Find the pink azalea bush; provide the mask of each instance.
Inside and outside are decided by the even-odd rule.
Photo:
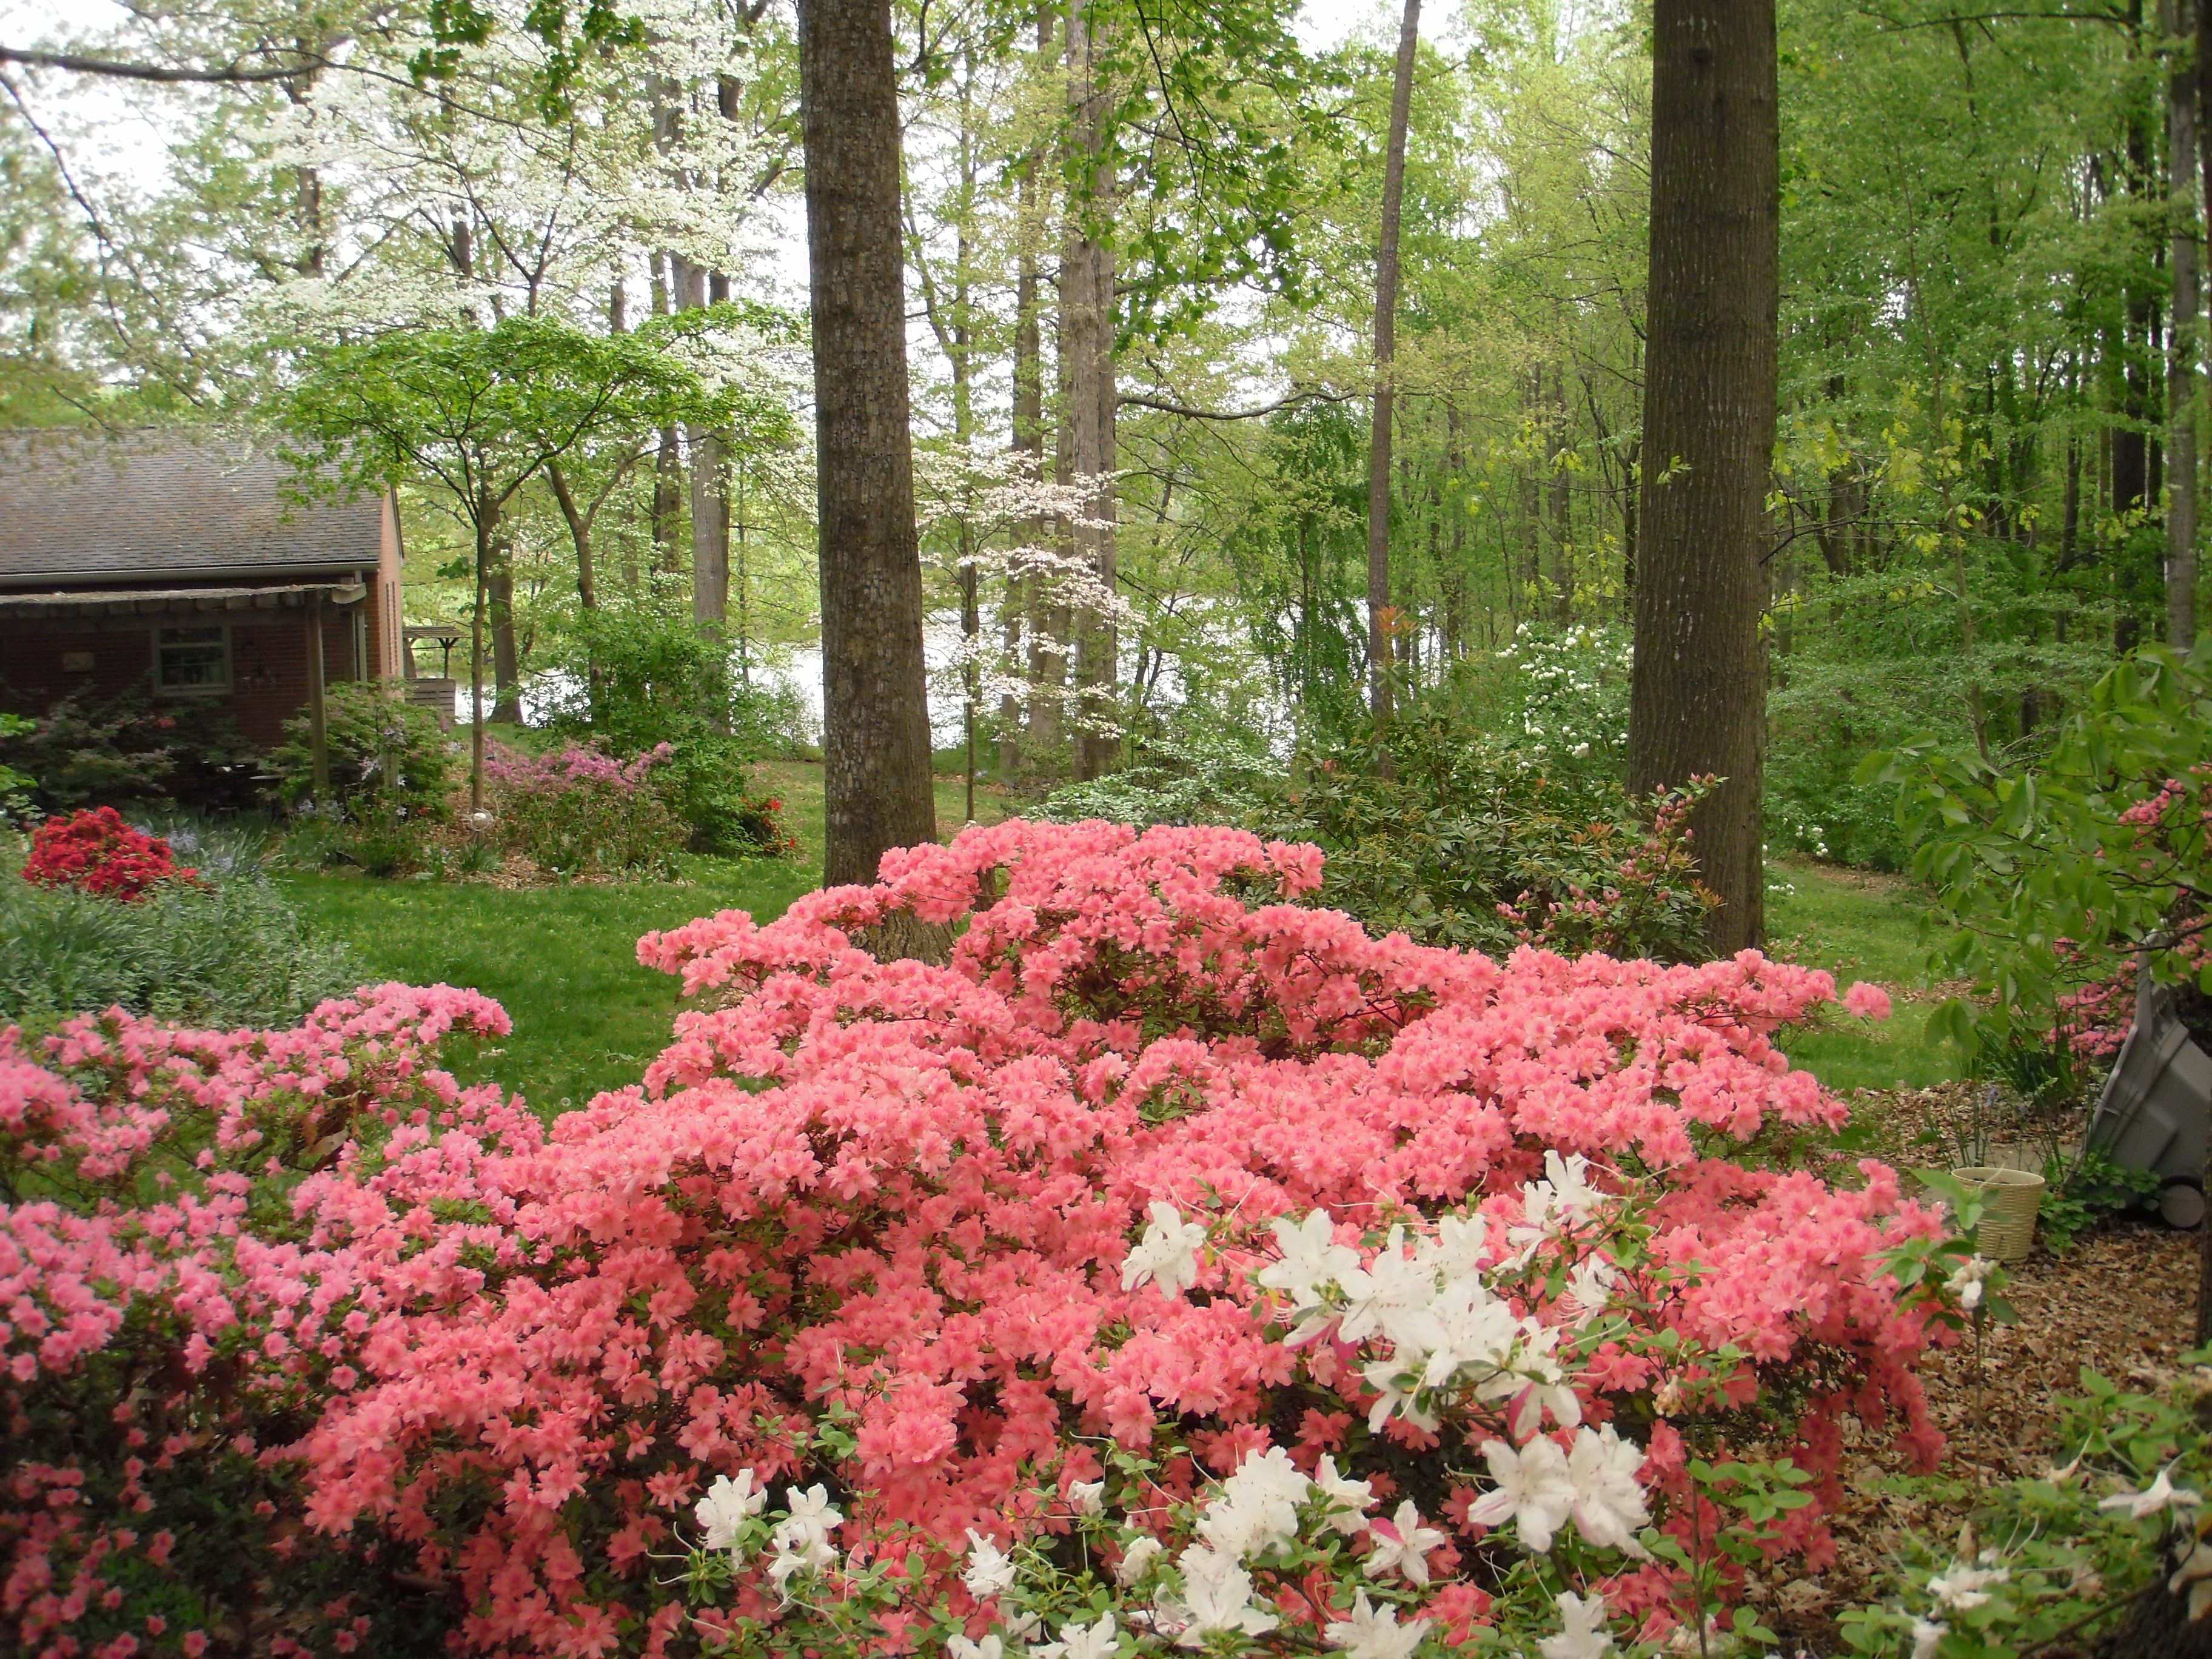
[[[501,842],[544,869],[561,875],[665,872],[687,834],[662,797],[656,775],[672,760],[673,748],[665,742],[625,762],[589,744],[569,741],[541,754],[494,743],[488,746],[485,770]]]
[[[505,1014],[475,993],[385,985],[324,1004],[295,1030],[198,1032],[121,1013],[71,1020],[40,1039],[0,1030],[0,1641],[25,1654],[101,1654],[350,1650],[389,1591],[374,1543],[349,1553],[301,1547],[298,1483],[281,1450],[354,1376],[348,1364],[392,1272],[397,1285],[432,1282],[444,1243],[418,1237],[378,1260],[371,1246],[338,1254],[316,1248],[291,1200],[309,1172],[364,1157],[364,1148],[441,1129],[493,1139],[502,1124],[538,1127],[490,1089],[465,1091],[428,1062],[448,1036],[505,1034]]]
[[[1274,1629],[1372,1656],[1491,1626],[1522,1643],[1620,1620],[1662,1634],[1772,1554],[1825,1559],[1824,1510],[1847,1432],[1898,1433],[1925,1461],[1940,1450],[1913,1367],[1956,1318],[1933,1273],[1944,1228],[1872,1163],[1847,1190],[1790,1167],[1791,1149],[1839,1125],[1843,1109],[1773,1048],[1775,1031],[1835,998],[1831,978],[1757,957],[1686,968],[1522,951],[1505,962],[1383,938],[1295,901],[1320,878],[1316,851],[1223,830],[1009,823],[886,858],[878,884],[813,894],[768,927],[728,912],[639,944],[701,1000],[642,1081],[542,1127],[512,1101],[460,1090],[422,1062],[440,1022],[498,1030],[495,1009],[391,987],[293,1035],[128,1033],[144,1072],[13,1048],[25,1157],[101,1180],[161,1148],[179,1091],[201,1104],[189,1209],[115,1196],[79,1249],[127,1253],[56,1276],[83,1203],[45,1211],[15,1282],[43,1324],[10,1327],[19,1415],[147,1328],[173,1346],[173,1399],[259,1417],[225,1446],[266,1483],[273,1550],[348,1589],[284,1631],[286,1641],[343,1651],[379,1583],[442,1613],[461,1649],[485,1653],[1009,1651],[1023,1635],[1149,1650]],[[82,1625],[146,1546],[126,1450],[64,1536],[43,1508],[77,1467],[51,1457],[6,1524],[43,1633]],[[961,928],[946,965],[875,961],[854,937],[896,912]]]

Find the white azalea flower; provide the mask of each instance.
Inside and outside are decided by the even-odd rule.
[[[1364,1268],[1348,1269],[1337,1279],[1348,1304],[1339,1327],[1339,1335],[1347,1342],[1359,1342],[1379,1330],[1398,1346],[1419,1346],[1425,1352],[1436,1344],[1425,1339],[1424,1322],[1433,1319],[1429,1311],[1436,1296],[1434,1266],[1405,1249],[1403,1227],[1394,1227],[1376,1257]]]
[[[1196,1253],[1206,1239],[1206,1227],[1199,1222],[1186,1222],[1174,1205],[1157,1200],[1148,1206],[1152,1221],[1125,1261],[1121,1285],[1125,1291],[1133,1291],[1149,1281],[1156,1283],[1164,1295],[1174,1296],[1194,1284],[1198,1274]]]
[[[2139,1492],[2119,1492],[2100,1501],[2100,1510],[2127,1510],[2133,1519],[2144,1519],[2169,1507],[2179,1509],[2196,1506],[2203,1502],[2201,1492],[2173,1486],[2170,1478],[2176,1465],[2171,1463],[2160,1472],[2151,1485]]]
[[[786,1488],[787,1518],[775,1529],[776,1537],[810,1535],[825,1536],[845,1518],[830,1503],[825,1487],[817,1484],[802,1492],[795,1487]]]
[[[1203,1646],[1208,1635],[1221,1632],[1257,1636],[1274,1628],[1279,1620],[1252,1604],[1253,1583],[1237,1559],[1223,1555],[1202,1544],[1187,1548],[1177,1560],[1184,1583],[1181,1597],[1163,1598],[1158,1605],[1163,1622],[1176,1626],[1178,1644],[1194,1648]]]
[[[1591,1256],[1580,1262],[1569,1274],[1565,1294],[1579,1310],[1578,1325],[1585,1325],[1602,1312],[1610,1302],[1612,1290],[1618,1279],[1618,1272],[1612,1263],[1601,1256]]]
[[[695,1508],[695,1518],[702,1530],[705,1549],[735,1551],[738,1535],[746,1520],[761,1513],[768,1498],[767,1489],[753,1487],[754,1471],[749,1468],[741,1470],[736,1477],[719,1475]]]
[[[1914,1641],[1911,1659],[1929,1659],[1949,1629],[1944,1623],[1916,1617],[1911,1628]]]
[[[772,1540],[775,1548],[767,1565],[767,1572],[780,1591],[787,1594],[788,1581],[796,1575],[822,1573],[836,1565],[839,1553],[823,1534],[810,1533],[797,1536],[777,1535]]]
[[[1425,1586],[1430,1577],[1426,1554],[1446,1541],[1445,1532],[1423,1525],[1417,1507],[1411,1499],[1402,1502],[1390,1522],[1375,1521],[1369,1525],[1372,1548],[1365,1559],[1364,1570],[1370,1577],[1394,1571],[1413,1586]]]
[[[1491,1440],[1482,1448],[1497,1486],[1468,1510],[1469,1522],[1495,1527],[1513,1520],[1523,1548],[1540,1554],[1549,1548],[1553,1536],[1572,1510],[1577,1497],[1567,1456],[1553,1440],[1539,1437],[1518,1452],[1500,1440]]]
[[[1978,1306],[1984,1294],[1984,1282],[1996,1265],[1991,1259],[1977,1254],[1955,1270],[1945,1281],[1945,1291],[1957,1299],[1962,1310],[1971,1312]]]
[[[1963,1611],[1985,1605],[1991,1599],[1985,1586],[2006,1583],[2010,1577],[2008,1569],[1984,1569],[1954,1562],[1945,1573],[1931,1578],[1927,1588],[1943,1608]]]
[[[1296,1309],[1306,1310],[1322,1303],[1321,1286],[1338,1280],[1360,1266],[1358,1251],[1334,1242],[1334,1220],[1325,1210],[1316,1210],[1301,1223],[1279,1216],[1272,1224],[1282,1256],[1255,1276],[1261,1286],[1289,1294]]]
[[[2179,1595],[2186,1589],[2188,1595],[2188,1617],[2192,1623],[2203,1620],[2212,1607],[2212,1547],[2199,1540],[2183,1559],[2167,1583],[2170,1593]]]
[[[962,1581],[971,1595],[981,1600],[1005,1594],[1012,1588],[1016,1577],[1013,1561],[998,1547],[995,1541],[971,1528],[966,1533],[969,1542],[968,1563],[962,1574]]]
[[[1314,1491],[1329,1504],[1326,1522],[1341,1536],[1352,1536],[1368,1528],[1364,1512],[1376,1502],[1369,1480],[1357,1480],[1340,1475],[1332,1455],[1325,1454],[1319,1460],[1311,1483]]]
[[[1102,1479],[1092,1482],[1071,1482],[1066,1495],[1071,1508],[1074,1513],[1084,1516],[1096,1516],[1103,1513],[1105,1481]]]
[[[1360,1590],[1346,1620],[1328,1623],[1324,1636],[1329,1646],[1344,1650],[1353,1659],[1408,1659],[1430,1628],[1429,1620],[1415,1620],[1402,1626],[1396,1624],[1396,1609],[1387,1603],[1378,1609],[1372,1606],[1365,1591]]]
[[[1614,1650],[1613,1639],[1605,1628],[1605,1599],[1601,1595],[1584,1598],[1572,1592],[1564,1592],[1556,1599],[1563,1626],[1560,1634],[1540,1640],[1538,1648],[1543,1659],[1600,1659]]]
[[[1586,1180],[1589,1160],[1581,1153],[1565,1158],[1555,1149],[1547,1149],[1546,1155],[1547,1180],[1526,1183],[1522,1188],[1526,1228],[1512,1230],[1513,1242],[1521,1243],[1522,1231],[1534,1229],[1539,1236],[1550,1230],[1553,1216],[1570,1224],[1584,1221],[1605,1195]]]
[[[1154,1560],[1164,1553],[1164,1547],[1158,1539],[1148,1534],[1139,1534],[1125,1547],[1121,1559],[1113,1570],[1116,1583],[1123,1588],[1128,1588],[1142,1578],[1150,1570]]]
[[[1643,1449],[1620,1438],[1610,1422],[1596,1432],[1581,1428],[1567,1464],[1574,1496],[1571,1514],[1581,1534],[1597,1547],[1619,1549],[1638,1559],[1649,1559],[1636,1534],[1650,1520],[1643,1490],[1636,1477],[1646,1457]]]
[[[1063,1625],[1059,1641],[1036,1644],[1030,1651],[1037,1659],[1110,1659],[1118,1648],[1118,1629],[1110,1613],[1090,1626]]]
[[[1214,1549],[1232,1559],[1247,1559],[1292,1541],[1297,1532],[1297,1506],[1304,1500],[1311,1485],[1280,1448],[1271,1448],[1267,1452],[1249,1455],[1237,1470],[1216,1490],[1198,1522],[1198,1532]]]
[[[957,1633],[948,1637],[947,1650],[951,1659],[1004,1659],[1004,1641],[996,1632],[987,1635],[979,1639],[972,1639]]]

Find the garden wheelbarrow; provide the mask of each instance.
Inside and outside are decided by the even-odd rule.
[[[2154,984],[2147,968],[2139,970],[2136,1014],[2091,1119],[2086,1146],[2120,1166],[2147,1170],[2160,1178],[2158,1207],[2169,1225],[2188,1228],[2202,1222],[2207,1211],[2203,1184],[2208,1122],[2212,1121],[2212,1060],[2183,1024],[2173,993]]]

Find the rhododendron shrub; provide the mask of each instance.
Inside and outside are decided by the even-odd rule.
[[[26,881],[42,887],[74,886],[93,894],[127,901],[140,899],[150,888],[165,882],[197,880],[197,871],[178,866],[168,842],[133,828],[110,805],[46,820],[33,832],[29,854],[21,873]]]
[[[1683,968],[1522,951],[1507,962],[1370,936],[1347,917],[1295,902],[1320,878],[1319,853],[1227,830],[1012,824],[886,857],[878,884],[811,895],[766,928],[732,912],[641,941],[639,955],[704,999],[638,1087],[606,1094],[532,1136],[405,1125],[373,1159],[344,1152],[298,1188],[306,1249],[379,1266],[351,1372],[298,1443],[313,1529],[407,1550],[413,1575],[449,1587],[468,1647],[510,1653],[688,1650],[719,1628],[744,1644],[1004,1643],[1024,1631],[993,1554],[1097,1586],[1110,1566],[1147,1643],[1288,1626],[1343,1646],[1328,1626],[1520,1627],[1528,1594],[1590,1632],[1617,1613],[1662,1631],[1743,1565],[1714,1560],[1714,1492],[1790,1456],[1813,1502],[1768,1504],[1741,1550],[1826,1558],[1821,1513],[1848,1424],[1899,1436],[1924,1460],[1939,1449],[1912,1368],[1952,1316],[1925,1260],[1944,1229],[1871,1163],[1848,1191],[1787,1167],[1790,1143],[1838,1126],[1843,1109],[1773,1047],[1775,1031],[1835,998],[1831,978],[1759,957]],[[875,961],[851,941],[896,911],[961,928],[948,964]],[[1207,1531],[1218,1494],[1258,1460],[1250,1509]],[[1363,1481],[1376,1506],[1355,1526],[1336,1500]],[[1563,1602],[1562,1563],[1607,1599]]]
[[[464,1092],[429,1062],[446,1036],[504,1034],[504,1013],[475,994],[388,985],[322,1004],[296,1030],[184,1030],[120,1013],[70,1021],[40,1039],[0,1030],[0,1643],[24,1654],[436,1651],[442,1607],[394,1586],[404,1565],[371,1539],[338,1547],[300,1531],[299,1476],[281,1451],[315,1419],[325,1396],[353,1385],[356,1345],[389,1298],[430,1287],[465,1235],[436,1235],[425,1213],[406,1244],[363,1237],[343,1255],[315,1246],[311,1212],[294,1206],[315,1171],[373,1163],[370,1146],[405,1147],[439,1129],[491,1145],[509,1131],[535,1139],[538,1123],[489,1090]]]

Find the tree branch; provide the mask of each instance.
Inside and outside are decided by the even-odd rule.
[[[1117,400],[1121,405],[1148,409],[1189,419],[1218,422],[1228,422],[1259,418],[1307,401],[1340,403],[1355,400],[1364,393],[1337,393],[1317,388],[1307,388],[1296,391],[1270,404],[1246,410],[1212,411],[1135,394],[1121,394]]]
[[[183,68],[0,46],[0,60],[36,68],[58,69],[76,73],[162,83],[237,84],[268,82],[299,77],[325,67],[325,60],[314,57],[282,66],[247,68],[238,63],[215,68]]]

